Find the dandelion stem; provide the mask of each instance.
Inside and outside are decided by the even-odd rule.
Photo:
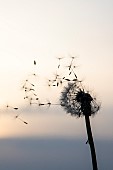
[[[89,115],[85,115],[86,129],[87,129],[88,141],[90,147],[92,160],[93,170],[98,170],[97,163],[96,155],[94,143],[93,139],[93,135],[92,134],[90,122]]]

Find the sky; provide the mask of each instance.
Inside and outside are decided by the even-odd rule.
[[[67,63],[70,61],[70,56],[77,56],[76,61],[77,66],[76,71],[78,77],[83,80],[83,83],[87,90],[94,94],[101,104],[101,108],[97,115],[93,118],[91,118],[91,122],[94,138],[98,140],[113,140],[113,135],[111,129],[113,129],[113,117],[112,112],[113,108],[112,104],[113,98],[113,77],[112,73],[113,61],[113,0],[91,0],[93,1],[85,0],[69,0],[42,0],[15,0],[6,0],[2,1],[0,0],[0,75],[1,79],[0,88],[0,139],[13,138],[35,138],[40,137],[49,138],[82,139],[87,140],[86,134],[84,118],[77,119],[65,113],[65,111],[60,107],[41,107],[43,108],[35,107],[30,107],[28,103],[24,100],[24,94],[22,87],[26,79],[30,77],[34,72],[38,75],[33,81],[40,86],[37,87],[41,98],[44,101],[50,99],[55,102],[59,100],[59,91],[55,88],[48,88],[47,84],[47,80],[51,78],[56,72],[58,64],[58,57],[65,57],[62,61],[63,69],[62,70],[64,75],[66,70],[65,63],[65,58]],[[6,105],[13,107],[20,107],[17,112],[10,107],[8,111]],[[15,114],[20,114],[21,119],[15,119]],[[33,62],[35,60],[38,62],[35,68]],[[22,121],[29,122],[26,126]]]

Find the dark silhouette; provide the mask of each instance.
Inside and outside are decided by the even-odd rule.
[[[69,82],[66,88],[65,86],[60,99],[61,103],[61,106],[65,109],[67,113],[71,113],[70,114],[78,117],[85,116],[86,128],[87,129],[88,141],[85,143],[89,143],[90,148],[91,152],[93,168],[93,170],[98,170],[97,165],[96,155],[94,143],[91,128],[89,116],[93,115],[98,111],[100,107],[93,98],[90,94],[80,87],[81,85],[82,84],[77,81],[76,82],[70,83]]]

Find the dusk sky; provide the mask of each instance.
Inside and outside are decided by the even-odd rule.
[[[52,138],[51,143],[58,139],[63,140],[69,140],[66,144],[68,148],[69,141],[78,140],[85,142],[87,139],[84,118],[77,119],[65,113],[65,112],[60,106],[44,107],[30,107],[28,103],[24,99],[24,91],[22,90],[22,86],[27,78],[34,72],[38,75],[34,80],[37,85],[37,90],[40,95],[40,97],[44,102],[49,99],[54,102],[58,101],[60,96],[59,91],[62,89],[50,88],[47,85],[47,80],[51,78],[57,69],[58,63],[58,57],[65,57],[62,61],[62,71],[65,76],[66,65],[70,60],[70,56],[77,56],[74,63],[77,65],[76,72],[77,76],[82,80],[85,88],[93,94],[101,104],[101,108],[100,110],[91,121],[92,128],[97,147],[99,150],[99,145],[97,141],[100,140],[102,145],[107,147],[106,140],[111,142],[107,149],[113,144],[113,135],[112,131],[113,127],[113,78],[113,0],[91,0],[93,1],[85,0],[53,0],[36,0],[3,0],[5,1],[0,0],[0,75],[1,79],[0,86],[0,133],[1,143],[0,147],[10,147],[7,142],[3,145],[2,140],[11,139],[16,142],[18,138],[23,138],[27,143],[27,139],[31,140],[31,138],[36,139],[40,138],[45,139]],[[21,119],[28,122],[27,126],[20,120],[15,118],[15,114],[20,114]],[[9,112],[6,107],[8,105],[15,107],[19,107],[19,110],[15,111],[11,108],[9,108]],[[2,149],[3,155],[4,155],[3,160],[7,159],[7,151]],[[90,157],[89,153],[85,145],[81,152],[85,152]],[[110,163],[105,163],[110,165],[109,170],[113,169],[112,160]],[[85,169],[90,170],[90,166],[88,166],[88,158]],[[102,159],[100,162],[100,170],[104,170],[102,164]],[[56,163],[47,170],[55,169]],[[73,164],[71,170],[76,169],[77,165]],[[32,65],[34,60],[36,60],[37,64],[36,66]],[[20,146],[16,145],[17,147],[14,152],[16,153]],[[5,161],[1,170],[5,170]],[[67,153],[73,148],[69,146]],[[101,148],[97,153],[101,156]],[[0,163],[3,157],[0,154]],[[78,170],[82,168],[78,164]],[[31,149],[33,146],[33,142],[31,142]],[[25,146],[20,139],[22,146]],[[75,153],[71,155],[71,157],[75,156]],[[12,165],[10,161],[6,163]],[[80,143],[79,147],[84,146]],[[40,147],[37,143],[37,149]],[[65,165],[66,158],[63,162]],[[70,165],[67,170],[70,170]],[[60,168],[65,166],[61,165]],[[113,159],[110,158],[109,161]]]

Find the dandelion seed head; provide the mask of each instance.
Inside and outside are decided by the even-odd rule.
[[[61,94],[60,101],[61,106],[63,107],[66,112],[71,114],[72,115],[77,117],[81,117],[87,114],[90,116],[93,115],[95,115],[100,108],[100,104],[97,104],[96,99],[91,96],[89,92],[87,92],[81,87],[81,83],[76,81],[77,82],[71,82],[70,84],[70,81],[66,87],[65,86]]]

